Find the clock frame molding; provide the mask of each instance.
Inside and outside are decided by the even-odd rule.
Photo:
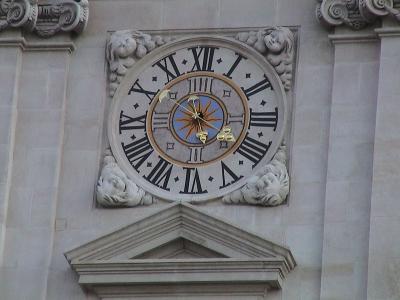
[[[123,30],[110,33],[106,47],[106,56],[108,64],[108,90],[111,105],[115,94],[127,73],[132,73],[130,69],[144,65],[148,59],[148,54],[152,52],[163,53],[156,48],[170,49],[169,44],[184,43],[189,40],[198,41],[225,39],[244,49],[252,48],[256,52],[270,64],[269,71],[273,80],[277,79],[287,106],[285,116],[290,116],[293,100],[292,88],[296,51],[296,38],[297,32],[294,28],[280,27],[260,28],[223,29],[205,30],[174,30],[152,31]],[[284,122],[285,129],[280,138],[282,145],[278,150],[276,154],[270,157],[270,162],[260,171],[251,176],[242,188],[217,198],[228,204],[245,204],[265,206],[273,206],[280,205],[286,202],[289,191],[289,180],[287,152],[286,145],[290,138],[290,126],[291,122],[290,117]],[[148,205],[158,201],[157,197],[143,190],[127,174],[126,169],[123,165],[119,165],[120,158],[115,159],[111,150],[108,145],[97,188],[97,203],[104,207],[131,207],[139,205]],[[111,195],[102,192],[102,184],[111,173],[116,174],[122,179],[127,187],[131,186],[134,192],[124,198]],[[266,192],[268,187],[264,186],[263,190],[258,191],[255,182],[266,175],[274,176],[279,185],[279,190],[274,195],[270,195]],[[259,42],[264,40],[266,35],[271,33],[280,35],[284,45],[280,51],[269,51],[265,45],[261,47]],[[129,43],[132,39],[136,45],[135,49],[129,49]],[[126,43],[127,47],[121,52],[117,46]],[[108,137],[113,141],[112,134],[108,129]],[[114,114],[110,113],[109,119]]]

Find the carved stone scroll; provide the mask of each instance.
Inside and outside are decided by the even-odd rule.
[[[136,60],[142,58],[147,54],[156,48],[170,41],[170,39],[159,36],[153,36],[139,31],[127,30],[120,31],[117,31],[112,34],[108,41],[106,49],[106,57],[109,64],[110,71],[109,80],[110,83],[109,88],[110,96],[112,97],[126,73],[128,69],[132,67]]]
[[[154,203],[153,197],[140,188],[126,176],[126,175],[117,164],[110,150],[108,150],[105,155],[101,175],[98,181],[96,193],[98,205],[99,204],[104,207],[132,207],[142,205],[150,205]]]
[[[317,18],[324,26],[331,27],[345,25],[355,30],[358,30],[363,28],[370,24],[374,23],[377,19],[389,15],[391,15],[400,21],[400,12],[398,8],[400,7],[400,1],[396,0],[317,0],[318,2],[316,9]]]
[[[248,179],[246,184],[239,190],[235,191],[230,194],[223,197],[223,202],[229,204],[238,204],[240,203],[263,206],[277,206],[283,204],[286,199],[289,192],[289,185],[290,181],[286,165],[287,158],[286,153],[286,146],[282,145],[278,150],[273,159],[265,166],[253,176]]]
[[[34,29],[37,20],[38,10],[37,0],[4,0],[0,2],[0,31],[5,29],[9,27],[13,27],[15,28],[19,27],[23,27],[30,31]]]
[[[36,33],[42,37],[50,37],[61,31],[68,32],[74,32],[79,33],[84,30],[88,21],[89,13],[88,0],[66,0],[54,1],[48,0],[44,1],[32,0],[2,0],[0,3],[0,31],[10,27],[19,28],[23,28]]]
[[[267,59],[275,69],[279,76],[286,91],[291,90],[292,82],[292,77],[294,57],[294,36],[291,30],[285,27],[270,27],[258,31],[242,32],[236,35],[236,39],[249,45],[255,48],[257,51],[266,56]]]

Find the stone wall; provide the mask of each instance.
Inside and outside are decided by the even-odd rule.
[[[227,219],[272,241],[290,248],[298,264],[288,277],[283,290],[269,293],[266,299],[325,299],[394,300],[400,297],[398,278],[400,268],[399,203],[396,191],[399,165],[398,83],[400,43],[395,31],[397,24],[389,17],[380,25],[355,32],[346,28],[338,28],[329,32],[319,24],[314,15],[316,0],[91,0],[89,4],[90,16],[86,30],[79,35],[64,32],[47,40],[17,28],[0,32],[0,299],[97,299],[80,288],[76,277],[63,254],[73,248],[135,221],[166,204],[124,209],[102,209],[95,205],[95,188],[106,140],[106,123],[108,106],[105,44],[110,31],[129,29],[150,30],[279,26],[290,26],[298,29],[298,53],[295,80],[291,141],[289,145],[291,186],[288,204],[279,207],[267,208],[243,206],[228,206],[218,202],[200,205],[202,210]]]

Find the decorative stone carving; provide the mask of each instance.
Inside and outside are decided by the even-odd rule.
[[[0,4],[0,31],[10,27],[17,27],[26,28],[27,30],[36,32],[39,36],[46,37],[52,36],[58,32],[63,31],[67,32],[72,31],[79,33],[84,30],[88,21],[89,13],[88,0],[83,0],[41,1],[38,4],[38,0],[2,0]]]
[[[79,278],[79,283],[102,299],[142,299],[149,295],[154,299],[165,299],[166,293],[173,299],[186,299],[202,295],[206,299],[221,299],[221,295],[225,295],[224,299],[266,299],[265,295],[274,290],[282,289],[288,276],[296,266],[295,258],[290,250],[236,226],[227,220],[221,219],[208,214],[187,203],[173,203],[138,221],[65,253],[65,257]]]
[[[170,41],[170,39],[159,36],[153,36],[139,31],[125,30],[117,31],[112,34],[107,44],[106,51],[106,57],[108,61],[110,70],[109,81],[110,83],[109,88],[111,97],[113,96],[121,81],[128,69],[132,67],[136,60],[142,58],[147,54],[156,48]]]
[[[272,27],[270,28],[266,28],[258,31],[242,32],[236,35],[236,39],[249,45],[255,48],[257,51],[266,56],[267,60],[271,63],[280,77],[285,90],[290,90],[292,83],[292,75],[294,55],[294,36],[290,29],[283,27]]]
[[[0,3],[0,31],[5,29],[9,27],[24,27],[31,31],[34,29],[37,19],[38,13],[38,9],[37,0],[2,0]]]
[[[45,37],[49,37],[60,31],[68,32],[73,31],[80,34],[86,27],[89,15],[88,0],[76,0],[74,1],[64,1],[59,4],[52,4],[54,3],[44,4],[39,6],[39,17],[35,29],[38,35]]]
[[[277,206],[282,204],[286,199],[289,192],[289,177],[286,165],[287,158],[286,153],[286,146],[282,145],[278,150],[273,159],[263,168],[253,176],[249,178],[245,186],[238,190],[222,198],[224,203],[231,204],[235,204],[244,203],[253,205],[268,206]]]
[[[400,1],[396,0],[317,0],[318,2],[316,10],[317,19],[324,25],[330,27],[342,25],[346,25],[355,30],[358,30],[363,28],[370,24],[374,23],[378,18],[390,15],[394,16],[400,22],[400,11],[396,8],[400,7]]]
[[[97,201],[101,206],[108,207],[132,207],[140,205],[151,205],[154,201],[153,197],[140,188],[127,177],[117,164],[110,150],[105,153],[104,162],[100,177],[97,186]]]

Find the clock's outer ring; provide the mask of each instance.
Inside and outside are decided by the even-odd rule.
[[[285,126],[287,122],[287,105],[286,94],[278,74],[266,59],[254,49],[247,45],[239,42],[232,38],[217,36],[193,36],[182,38],[157,48],[135,63],[122,80],[113,98],[108,120],[108,137],[113,154],[119,166],[128,176],[132,180],[146,191],[155,196],[169,201],[203,202],[221,197],[240,188],[245,184],[248,177],[244,177],[236,183],[223,190],[212,194],[188,195],[183,195],[175,194],[172,200],[171,194],[156,187],[148,182],[134,171],[119,145],[118,134],[119,115],[120,103],[129,90],[132,83],[132,79],[137,79],[143,70],[147,67],[149,62],[153,62],[163,58],[168,53],[193,45],[218,46],[234,49],[249,58],[263,70],[267,76],[278,98],[279,113],[278,117],[281,122],[279,122],[271,145],[268,152],[262,161],[265,163],[271,160],[282,142],[285,132]],[[261,162],[252,172],[255,173],[264,166]]]

